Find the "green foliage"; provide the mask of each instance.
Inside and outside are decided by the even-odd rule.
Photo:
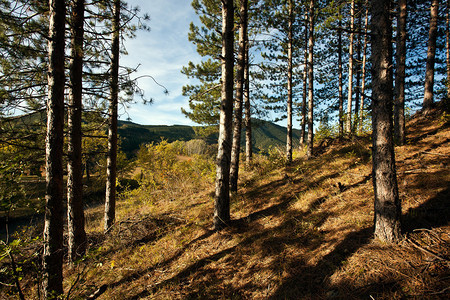
[[[158,144],[151,143],[141,147],[137,156],[137,164],[141,169],[141,174],[136,177],[141,185],[141,190],[147,190],[154,191],[156,190],[171,191],[182,188],[185,182],[190,182],[196,184],[200,184],[203,180],[212,181],[214,179],[215,165],[213,160],[202,154],[194,154],[188,158],[179,156],[180,150],[180,142],[169,143],[164,140]],[[186,153],[185,148],[181,153]]]
[[[2,293],[8,293],[12,295],[17,293],[17,286],[23,279],[25,275],[32,274],[36,284],[38,284],[41,278],[40,251],[36,251],[40,243],[40,238],[32,234],[33,230],[25,227],[21,231],[14,234],[14,239],[8,243],[0,240],[0,282],[11,288],[2,288]]]
[[[251,162],[247,166],[248,169],[254,171],[259,175],[262,176],[278,168],[282,168],[286,166],[287,159],[286,156],[285,149],[279,146],[275,146],[268,149],[267,153],[260,153],[254,156]]]
[[[336,123],[332,125],[328,124],[328,122],[320,122],[320,123],[314,135],[315,140],[318,141],[328,138],[332,138],[336,136],[337,136],[339,130],[338,128],[339,124],[337,123]]]
[[[18,207],[25,205],[25,193],[23,187],[19,182],[23,174],[26,163],[22,161],[22,157],[15,146],[4,146],[0,148],[0,210],[4,211],[8,215]]]

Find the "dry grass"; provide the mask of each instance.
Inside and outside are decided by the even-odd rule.
[[[446,299],[450,296],[450,197],[449,193],[450,128],[439,114],[429,117],[416,116],[409,124],[408,145],[396,148],[399,187],[403,208],[404,240],[396,245],[387,245],[372,239],[373,205],[369,138],[359,138],[352,141],[331,141],[320,149],[320,156],[309,161],[300,155],[290,167],[267,167],[264,172],[259,164],[242,172],[239,192],[232,195],[232,225],[221,232],[215,232],[210,229],[213,207],[212,194],[214,186],[211,182],[197,182],[191,186],[175,185],[171,191],[149,193],[131,192],[122,197],[118,206],[118,220],[112,231],[105,236],[101,232],[101,208],[91,209],[87,216],[91,250],[88,257],[75,268],[65,270],[66,291],[76,281],[78,274],[82,273],[70,296],[75,299],[84,299],[102,286],[106,289],[97,299],[329,299],[401,299],[405,298]]]

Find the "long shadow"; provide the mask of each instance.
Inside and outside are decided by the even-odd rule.
[[[113,288],[125,283],[127,283],[140,278],[146,274],[153,271],[158,268],[162,268],[168,265],[180,257],[189,247],[197,242],[207,238],[211,236],[215,232],[211,230],[206,232],[200,236],[194,239],[185,245],[169,258],[161,263],[155,266],[145,269],[134,272],[116,282],[109,284],[104,285],[104,291],[106,291],[106,288]]]
[[[411,232],[415,229],[424,228],[430,229],[434,227],[446,226],[450,224],[450,187],[447,187],[446,189],[436,194],[435,196],[416,208],[410,209],[408,211],[403,217],[403,229],[405,233]]]
[[[121,229],[116,229],[108,234],[119,240],[116,245],[105,251],[101,251],[101,255],[104,257],[121,250],[145,243],[158,240],[160,239],[169,233],[176,227],[180,226],[183,222],[179,220],[165,216],[160,215],[158,216],[147,216],[123,230]],[[90,234],[88,238],[91,248],[96,248],[108,238],[103,234]],[[121,223],[128,223],[126,221],[118,222],[114,225],[119,227]]]
[[[231,253],[236,249],[238,245],[231,247],[212,255],[205,258],[199,260],[192,264],[176,275],[170,278],[155,285],[150,289],[146,289],[135,295],[128,298],[129,300],[140,299],[148,296],[155,292],[162,287],[174,283],[181,282],[185,278],[189,276],[190,274],[212,262],[218,261],[218,260]]]
[[[199,260],[190,265],[183,270],[172,277],[156,284],[150,288],[144,290],[137,294],[127,299],[140,299],[148,296],[156,292],[160,289],[170,284],[183,282],[188,277],[195,272],[209,264],[217,261],[238,249],[247,248],[253,248],[251,244],[260,239],[265,238],[273,231],[289,231],[286,229],[290,228],[292,219],[303,219],[313,214],[326,199],[326,197],[322,197],[311,203],[306,213],[300,212],[294,216],[290,214],[287,219],[278,227],[261,231],[245,239],[235,246],[225,249],[219,252]],[[280,214],[290,203],[293,199],[286,199],[285,201],[254,213],[240,219],[232,221],[232,227],[240,227],[244,224],[257,220],[265,216]],[[269,238],[265,244],[278,245],[286,245],[304,243],[309,243],[315,245],[319,245],[317,240],[314,244],[307,236],[297,237],[291,234],[283,238],[277,237]],[[319,216],[317,215],[313,216],[318,220],[314,224],[317,228],[325,222],[329,215],[327,212],[321,212]],[[273,256],[274,251],[270,252],[269,247],[264,247],[263,252]],[[239,291],[231,291],[230,289],[229,294],[239,294]],[[114,285],[115,286],[124,282],[122,281]],[[146,273],[145,272],[139,275],[141,276]],[[146,269],[146,272],[151,271]]]
[[[338,290],[339,286],[330,287],[327,283],[327,278],[342,266],[346,259],[352,255],[362,246],[368,243],[372,237],[373,233],[373,227],[369,227],[356,232],[348,234],[342,242],[330,253],[322,258],[318,264],[314,266],[309,266],[291,267],[296,271],[287,278],[269,299],[290,299],[313,298],[327,298],[334,293],[330,289]],[[405,231],[407,232],[417,228],[430,228],[448,225],[450,221],[450,189],[446,189],[435,196],[422,205],[407,212],[403,217],[403,223]],[[367,298],[371,295],[375,295],[384,291],[395,291],[401,287],[393,280],[388,278],[381,282],[377,281],[369,284],[362,289],[352,291],[351,296],[357,298],[362,297]]]
[[[278,287],[274,294],[271,295],[269,299],[300,299],[313,296],[318,298],[322,297],[326,294],[328,287],[326,282],[328,277],[333,274],[336,270],[342,266],[346,259],[358,250],[362,246],[368,243],[372,236],[373,228],[369,227],[359,231],[348,234],[343,241],[336,246],[333,251],[322,258],[316,265],[312,266],[305,265],[301,266],[292,266],[293,273]]]

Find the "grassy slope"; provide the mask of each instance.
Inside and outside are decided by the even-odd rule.
[[[88,272],[88,283],[98,287],[105,283],[108,288],[100,299],[137,299],[143,297],[160,299],[191,298],[227,299],[236,298],[263,299],[330,298],[335,297],[388,299],[406,297],[424,297],[435,298],[448,296],[450,283],[449,260],[450,226],[449,183],[450,129],[439,116],[434,116],[432,126],[429,119],[417,117],[408,124],[408,145],[396,149],[399,185],[403,208],[403,218],[408,239],[392,247],[372,240],[373,197],[369,143],[367,137],[352,141],[335,141],[322,149],[322,154],[314,160],[306,161],[300,156],[290,168],[279,168],[267,173],[259,172],[265,168],[259,167],[243,173],[239,194],[233,195],[232,208],[233,227],[218,233],[209,230],[213,207],[211,199],[212,184],[205,190],[191,194],[179,193],[176,199],[163,197],[158,201],[137,208],[126,201],[120,203],[119,225],[114,236],[106,239],[101,255],[96,258],[98,264]],[[92,287],[86,285],[80,292],[92,291]]]
[[[85,272],[72,292],[73,297],[84,298],[102,286],[107,289],[97,299],[308,299],[347,298],[351,299],[448,298],[450,291],[450,223],[449,186],[450,128],[438,114],[430,118],[416,117],[408,125],[408,145],[396,148],[399,188],[402,201],[406,238],[397,245],[388,245],[372,240],[373,206],[370,147],[369,138],[359,138],[352,141],[328,141],[320,147],[318,157],[310,161],[298,156],[291,168],[267,168],[267,161],[257,160],[254,167],[242,172],[239,193],[232,196],[232,226],[218,233],[210,230],[213,209],[212,194],[213,182],[192,186],[178,184],[169,191],[158,191],[151,195],[124,197],[119,201],[116,227],[105,237],[101,232],[102,207],[90,209],[87,214],[88,232],[92,251],[86,262],[66,272],[65,286],[67,291],[81,270]]]

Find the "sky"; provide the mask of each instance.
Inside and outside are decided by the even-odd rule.
[[[188,97],[182,96],[182,86],[190,82],[187,77],[180,72],[183,66],[187,65],[189,61],[198,62],[202,59],[197,53],[194,45],[188,41],[189,24],[193,21],[197,22],[198,18],[191,6],[191,0],[128,0],[127,3],[132,6],[139,6],[142,13],[150,14],[150,31],[138,31],[136,38],[125,40],[125,46],[129,55],[119,57],[123,66],[134,67],[140,64],[137,73],[133,74],[133,78],[150,75],[169,91],[168,95],[164,95],[164,89],[159,86],[150,78],[142,78],[138,80],[140,88],[144,90],[146,99],[154,99],[152,104],[143,104],[139,97],[134,97],[139,103],[120,110],[120,119],[125,120],[130,117],[132,122],[147,125],[197,125],[181,113],[181,107],[188,108]]]

